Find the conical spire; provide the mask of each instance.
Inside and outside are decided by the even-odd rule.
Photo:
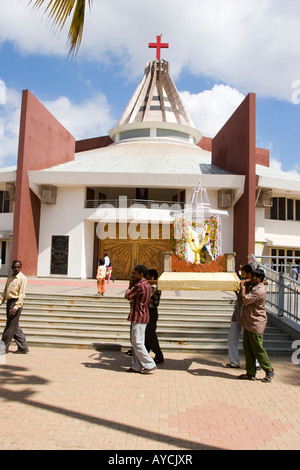
[[[169,63],[163,60],[153,60],[146,64],[144,75],[126,108],[116,127],[110,131],[111,138],[116,141],[134,137],[181,137],[190,140],[197,143],[202,137],[201,133],[195,129],[194,125],[183,105],[175,85],[169,73]]]

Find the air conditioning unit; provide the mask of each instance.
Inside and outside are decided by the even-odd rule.
[[[6,186],[6,194],[7,192],[6,198],[6,200],[8,195],[8,199],[14,201],[15,199],[15,185],[12,183],[7,183]]]
[[[50,185],[41,185],[40,188],[40,199],[42,203],[49,204],[56,204],[57,187]]]
[[[221,208],[228,208],[232,207],[233,201],[233,195],[234,197],[233,190],[231,189],[222,189],[218,191],[218,207]]]
[[[256,204],[257,207],[272,207],[272,190],[266,189],[259,189],[258,192]]]

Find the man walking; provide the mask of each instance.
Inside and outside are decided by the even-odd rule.
[[[27,283],[27,279],[21,271],[22,265],[21,261],[15,260],[12,264],[12,273],[7,279],[3,294],[0,298],[0,305],[6,301],[7,302],[6,309],[7,322],[3,333],[2,340],[5,344],[6,353],[8,351],[11,342],[13,338],[19,348],[14,353],[25,354],[29,352],[25,336],[19,325],[19,321],[22,309]]]
[[[146,327],[145,336],[145,345],[148,352],[152,350],[155,354],[154,360],[156,364],[160,364],[164,362],[164,357],[160,347],[159,342],[157,336],[156,330],[158,318],[158,308],[160,300],[161,295],[161,291],[157,287],[158,273],[156,269],[149,269],[147,279],[151,286],[151,298],[149,304],[149,321]]]
[[[274,376],[274,370],[270,362],[268,355],[263,346],[263,334],[265,330],[267,322],[267,316],[265,308],[266,294],[266,290],[263,282],[265,277],[263,269],[257,269],[252,271],[251,280],[253,287],[250,292],[246,294],[244,285],[241,291],[241,301],[244,306],[241,318],[241,325],[243,328],[243,341],[246,364],[246,373],[239,376],[240,379],[255,380],[256,370],[256,359],[266,374],[262,382],[270,382]]]
[[[145,265],[137,265],[133,270],[131,279],[133,286],[128,288],[125,294],[125,298],[131,302],[130,314],[129,314],[128,319],[131,323],[130,332],[130,339],[132,346],[132,367],[127,370],[130,372],[147,373],[155,369],[156,365],[154,361],[147,351],[145,344],[145,334],[146,326],[149,321],[149,309],[148,307],[151,296],[151,285],[146,281],[148,271]]]

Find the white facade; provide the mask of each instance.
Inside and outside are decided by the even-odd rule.
[[[187,174],[188,162],[185,166],[186,174],[180,174],[180,166],[172,164],[173,172],[167,173],[168,166],[165,160],[161,158],[161,165],[151,166],[152,173],[143,172],[142,162],[129,168],[127,161],[127,173],[117,172],[116,180],[112,174],[91,171],[90,166],[96,152],[105,169],[105,159],[101,157],[101,150],[106,154],[107,148],[78,155],[73,162],[46,170],[28,173],[31,189],[36,190],[41,185],[46,183],[56,185],[57,189],[56,204],[41,204],[38,268],[38,277],[51,276],[51,238],[56,235],[64,235],[69,236],[68,277],[77,278],[92,278],[94,231],[95,223],[136,222],[168,223],[172,220],[169,211],[165,209],[170,203],[171,196],[166,197],[164,191],[169,191],[170,195],[182,190],[186,191],[186,202],[190,200],[195,186],[200,181],[207,190],[208,198],[212,208],[218,208],[218,190],[225,187],[234,189],[236,196],[241,195],[243,191],[244,176],[222,174],[218,175],[194,173]],[[255,229],[256,255],[271,255],[275,253],[292,257],[299,256],[300,248],[300,220],[296,220],[296,210],[294,206],[294,220],[275,220],[270,218],[270,206],[265,207],[256,207],[256,225]],[[272,190],[272,197],[289,199],[295,201],[300,200],[300,176],[276,171],[266,167],[257,166],[258,184],[263,189]],[[157,201],[155,210],[141,207],[123,208],[110,207],[109,200],[117,200],[121,195],[126,200],[134,199],[134,193],[138,181],[138,186],[149,187],[149,199]],[[0,275],[7,276],[11,260],[10,256],[13,227],[13,212],[0,213],[0,226],[1,244],[6,241],[6,250],[5,263],[1,265]],[[233,251],[233,207],[227,209],[228,217],[222,218],[222,249],[224,253]],[[86,208],[86,190],[88,186],[98,187],[99,192],[108,192],[108,208]],[[1,169],[1,190],[6,191],[6,181],[11,183],[15,174],[9,169]],[[87,169],[82,179],[82,172],[77,170],[85,159]],[[209,164],[210,152],[199,151],[199,156],[205,155],[205,164]],[[184,161],[188,161],[188,153],[185,153]],[[153,161],[156,157],[150,155],[149,159]],[[117,145],[112,145],[110,150],[115,149]],[[191,183],[183,186],[182,181]],[[110,155],[112,162],[115,156]],[[76,184],[80,176],[80,184]],[[9,205],[13,208],[13,200]],[[68,166],[71,171],[65,171]],[[118,164],[112,168],[117,169]],[[139,141],[138,146],[143,144]],[[148,163],[146,158],[145,167]],[[194,155],[192,159],[194,165]]]
[[[5,169],[0,169],[0,276],[6,276],[10,269],[11,261],[12,240],[13,230],[13,224],[14,192],[14,187],[16,179],[16,167],[10,167]]]
[[[137,223],[146,224],[151,223],[153,227],[153,238],[159,223],[165,225],[165,237],[170,238],[170,224],[172,220],[168,207],[172,210],[172,206],[162,202],[157,203],[157,209],[147,209],[137,205],[121,209],[113,207],[97,208],[85,208],[84,204],[86,192],[86,187],[67,187],[58,187],[56,204],[41,204],[38,268],[38,276],[43,277],[51,276],[51,244],[52,236],[64,235],[69,237],[68,272],[68,276],[72,278],[91,278],[93,271],[93,260],[94,226],[99,223],[98,237],[102,237],[101,228],[104,224],[105,233],[110,230],[109,236],[114,237],[113,229],[116,223],[130,223],[131,231],[128,235],[133,238],[140,235],[136,227]],[[233,252],[233,220],[232,213],[233,209],[229,209],[229,216],[222,218],[222,252]],[[208,195],[212,208],[217,202],[217,191],[209,191]],[[118,188],[120,195],[124,195],[125,191]],[[188,194],[192,192],[193,188],[189,188]],[[174,202],[173,207],[177,207]]]
[[[212,165],[212,153],[197,146],[202,134],[194,126],[183,107],[176,89],[168,73],[168,65],[163,61],[154,61],[146,65],[145,74],[116,127],[109,132],[114,142],[104,147],[75,153],[74,160],[42,170],[28,172],[29,188],[41,201],[37,275],[43,277],[52,275],[51,265],[53,237],[62,237],[68,245],[67,276],[73,278],[92,278],[95,262],[95,237],[113,236],[114,224],[126,225],[126,237],[143,237],[143,228],[151,226],[151,236],[156,239],[159,223],[165,231],[165,238],[169,238],[173,206],[180,201],[190,203],[194,188],[200,185],[206,189],[211,209],[227,210],[228,216],[221,219],[221,247],[223,253],[233,252],[234,208],[244,192],[245,176],[232,174]],[[300,254],[300,176],[276,171],[264,166],[256,165],[257,185],[257,194],[255,230],[256,255],[275,255],[283,252],[292,258]],[[0,214],[0,249],[5,246],[5,263],[0,266],[0,275],[7,275],[10,266],[13,225],[13,197],[11,192],[8,212],[7,204]],[[16,183],[16,168],[0,169],[0,189],[7,198],[8,184],[12,186]],[[219,193],[222,189],[231,193],[231,203],[226,207],[219,204]],[[147,200],[137,206],[136,188],[147,188]],[[280,206],[280,213],[277,219],[269,206],[273,197]],[[48,200],[43,198],[43,190],[48,191]],[[262,203],[262,194],[269,195]],[[90,201],[88,195],[89,190],[93,195]],[[184,201],[180,198],[184,193]]]
[[[277,263],[281,257],[286,257],[290,265],[299,264],[300,250],[300,176],[297,174],[278,171],[258,165],[256,165],[256,171],[258,178],[258,187],[270,193],[271,199],[271,203],[264,207],[256,207],[256,230],[255,234],[256,246],[256,255],[262,255],[270,257],[268,261],[277,258]],[[279,205],[280,198],[280,208],[275,209],[275,204]]]

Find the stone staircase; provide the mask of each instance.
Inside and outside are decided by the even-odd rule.
[[[129,333],[129,323],[127,319],[129,311],[129,302],[121,297],[101,297],[82,295],[81,296],[28,294],[24,305],[20,323],[28,342],[29,346],[107,349],[126,349],[130,348]],[[200,353],[206,352],[215,353],[227,353],[227,339],[233,307],[233,300],[204,300],[162,299],[159,308],[159,317],[157,332],[161,347],[164,351]],[[291,338],[270,324],[267,327],[264,338],[264,344],[269,354],[291,353]],[[5,323],[4,307],[0,319],[0,332],[4,329]]]

